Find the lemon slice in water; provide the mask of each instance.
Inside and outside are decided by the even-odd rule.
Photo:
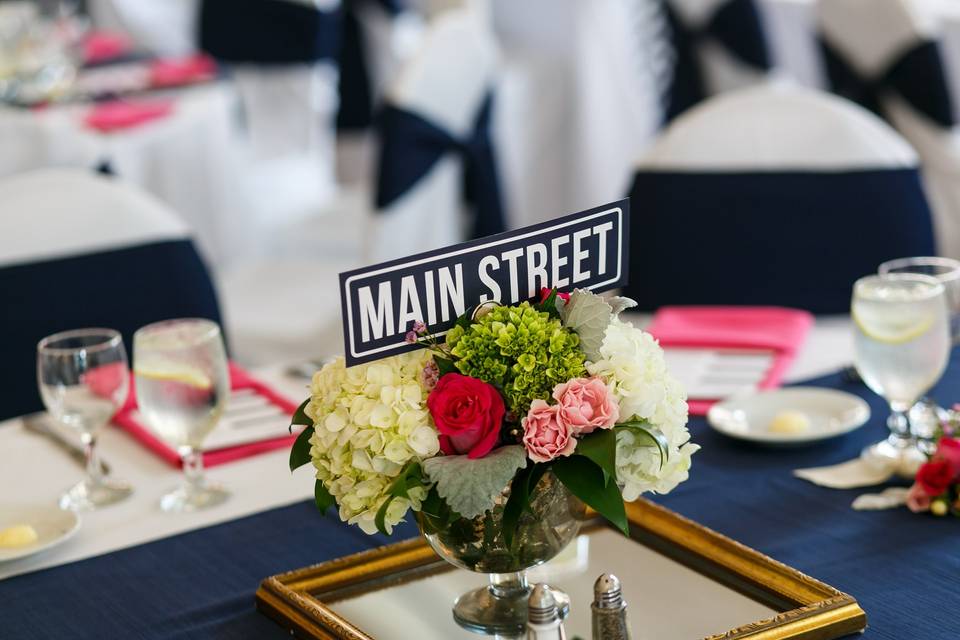
[[[183,368],[171,368],[153,369],[135,368],[135,375],[145,379],[161,382],[173,382],[198,389],[206,390],[211,388],[213,384],[210,378],[204,373],[195,369]]]
[[[878,342],[891,345],[907,343],[920,337],[929,331],[935,322],[935,316],[931,314],[906,314],[902,315],[890,314],[875,314],[859,312],[855,309],[853,315],[853,321],[862,333],[869,338]]]

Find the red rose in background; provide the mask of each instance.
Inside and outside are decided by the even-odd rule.
[[[929,496],[934,497],[943,494],[950,486],[954,478],[954,472],[950,463],[945,460],[933,460],[922,465],[919,469],[916,476],[916,482]]]
[[[960,476],[960,439],[942,437],[938,444],[938,448],[934,457],[937,460],[942,460],[949,463],[955,477]]]
[[[497,443],[505,410],[504,402],[495,387],[478,379],[455,373],[450,373],[441,377],[427,399],[427,405],[439,433],[440,449],[447,455],[467,454],[470,459],[480,458],[488,454]]]

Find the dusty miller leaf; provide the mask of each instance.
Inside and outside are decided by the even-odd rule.
[[[423,462],[423,470],[432,482],[436,482],[436,490],[450,508],[465,518],[472,518],[481,514],[490,509],[499,495],[511,480],[519,469],[524,468],[527,462],[524,449],[517,444],[496,449],[485,457],[471,460],[466,455],[450,456],[440,456],[428,459]]]
[[[638,303],[632,299],[626,297],[615,296],[606,300],[611,306],[614,317],[618,315],[627,309],[637,307]]]
[[[612,306],[600,296],[586,290],[576,289],[571,294],[570,299],[560,311],[563,324],[577,333],[580,339],[580,346],[589,361],[597,362],[601,357],[599,352],[607,328],[612,318]]]

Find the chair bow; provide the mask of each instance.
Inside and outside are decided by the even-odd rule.
[[[672,32],[672,38],[676,56],[673,80],[670,91],[670,103],[667,110],[668,121],[708,96],[697,54],[698,44],[708,38],[720,43],[735,57],[747,65],[767,71],[771,66],[768,48],[758,10],[753,0],[729,0],[718,7],[710,18],[701,27],[692,27],[683,22],[675,11],[671,9],[669,2],[665,2],[665,8]]]
[[[951,127],[956,124],[949,92],[947,88],[944,70],[936,43],[931,41],[924,41],[909,49],[899,57],[881,73],[870,78],[865,78],[850,66],[845,58],[822,37],[820,43],[831,88],[834,92],[859,104],[882,117],[881,97],[885,91],[895,91],[912,107],[943,127]]]
[[[340,43],[341,13],[339,9],[326,12],[302,3],[272,0],[203,0],[200,15],[200,47],[216,58],[230,62],[264,64],[291,64],[338,58]]]
[[[474,207],[474,220],[470,238],[479,238],[505,231],[505,224],[495,160],[490,134],[490,125],[493,97],[488,93],[481,106],[472,131],[466,139],[458,139],[417,114],[389,104],[384,106],[377,121],[381,144],[378,171],[376,206],[381,212],[410,190],[447,153],[454,152],[460,155],[463,165],[463,198]]]

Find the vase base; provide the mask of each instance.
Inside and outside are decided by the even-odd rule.
[[[453,617],[459,626],[471,632],[489,635],[518,636],[526,631],[528,600],[531,591],[529,587],[518,590],[514,594],[507,596],[495,595],[487,585],[464,594],[457,599],[453,608]],[[567,594],[554,588],[549,587],[557,603],[561,618],[565,618],[570,610],[570,599]]]

